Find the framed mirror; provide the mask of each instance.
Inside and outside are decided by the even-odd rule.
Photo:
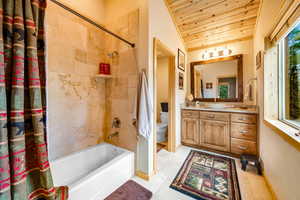
[[[209,60],[193,62],[191,64],[191,91],[196,101],[213,102],[243,102],[243,55],[236,55],[227,57]]]

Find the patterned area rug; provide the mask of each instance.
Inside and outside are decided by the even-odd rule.
[[[201,200],[241,200],[240,193],[235,164],[235,161],[232,159],[210,154],[192,150],[184,163],[170,187],[178,191],[188,195],[196,199]]]
[[[104,200],[150,200],[152,196],[152,192],[143,187],[137,183],[131,180],[129,180],[110,195]]]

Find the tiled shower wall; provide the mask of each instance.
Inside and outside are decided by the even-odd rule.
[[[97,144],[104,141],[135,151],[136,147],[136,132],[132,122],[135,101],[137,89],[138,74],[135,50],[123,43],[66,11],[49,1],[46,14],[48,79],[48,141],[49,155],[50,161]],[[135,43],[138,41],[139,12],[137,10],[129,13],[125,16],[113,21],[107,21],[108,28],[114,32]],[[113,78],[109,80],[95,79],[95,75],[100,71],[98,66],[100,62],[110,62]],[[112,120],[115,116],[121,119],[121,129],[111,129]],[[105,139],[107,136],[115,131],[119,131],[119,136],[110,140]],[[118,51],[119,55],[111,59],[107,56],[108,52]]]
[[[106,129],[105,133],[110,134],[119,131],[119,136],[106,141],[113,144],[127,149],[132,151],[136,150],[137,141],[136,134],[136,130],[132,123],[134,116],[134,109],[138,83],[138,67],[137,63],[136,50],[124,43],[110,36],[106,41],[106,49],[110,52],[117,51],[120,55],[110,60],[113,77],[112,81],[107,81],[106,86],[106,115],[107,113]],[[131,42],[137,44],[138,40],[139,16],[139,10],[135,10],[115,20],[106,22],[109,29],[127,39]],[[121,128],[118,129],[111,128],[112,120],[115,116],[121,120]]]
[[[105,80],[95,80],[94,76],[98,73],[98,63],[106,59],[106,55],[104,45],[104,33],[54,4],[49,2],[46,14],[48,78],[48,129],[49,156],[50,160],[65,156],[73,152],[81,150],[89,146],[94,145],[103,140],[104,125],[105,119]]]

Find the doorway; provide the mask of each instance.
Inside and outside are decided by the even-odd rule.
[[[164,149],[171,152],[175,152],[175,111],[176,107],[175,102],[175,80],[176,68],[175,63],[176,55],[171,51],[161,42],[158,39],[154,38],[154,120],[155,124],[154,129],[154,172],[157,172],[157,152],[162,149]]]

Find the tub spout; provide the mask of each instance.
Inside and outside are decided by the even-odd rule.
[[[119,136],[119,132],[117,132],[110,134],[108,137],[109,141],[110,140],[114,137],[118,137]]]

